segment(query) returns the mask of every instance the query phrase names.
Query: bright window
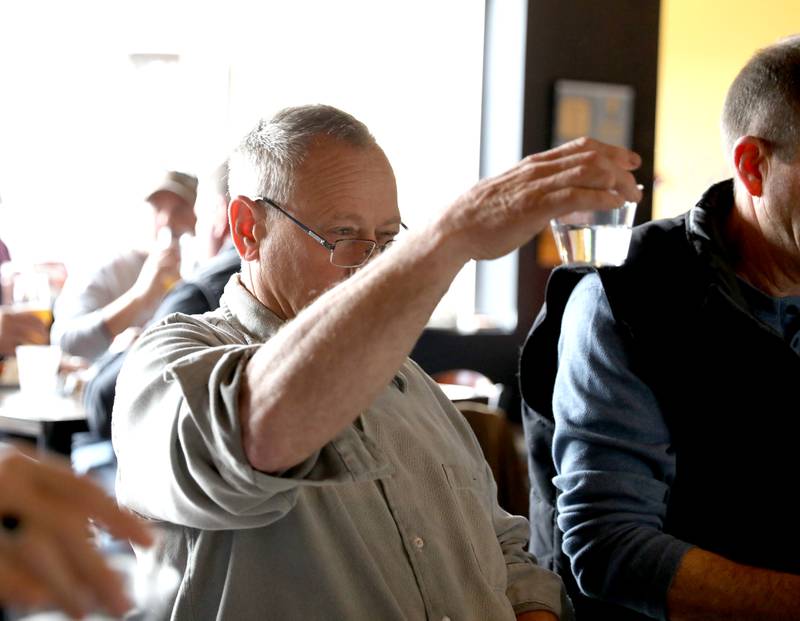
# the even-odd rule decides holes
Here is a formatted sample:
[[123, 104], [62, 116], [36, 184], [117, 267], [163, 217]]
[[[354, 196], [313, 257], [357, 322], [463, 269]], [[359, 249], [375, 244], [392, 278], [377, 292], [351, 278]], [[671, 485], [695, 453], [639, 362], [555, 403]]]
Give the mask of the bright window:
[[[387, 153], [396, 173], [403, 216], [410, 227], [421, 227], [428, 216], [474, 184], [479, 177], [483, 64], [484, 8], [483, 0], [410, 0], [395, 3], [366, 0], [214, 3], [174, 2], [54, 2], [17, 2], [0, 4], [0, 80], [3, 96], [0, 107], [0, 235], [17, 259], [36, 261], [61, 260], [74, 269], [85, 269], [86, 259], [99, 260], [141, 235], [143, 183], [158, 169], [173, 167], [200, 174], [203, 201], [203, 178], [258, 118], [292, 104], [325, 102], [343, 108], [366, 122]], [[457, 314], [475, 312], [475, 265], [468, 265], [435, 315], [438, 322], [455, 326]]]

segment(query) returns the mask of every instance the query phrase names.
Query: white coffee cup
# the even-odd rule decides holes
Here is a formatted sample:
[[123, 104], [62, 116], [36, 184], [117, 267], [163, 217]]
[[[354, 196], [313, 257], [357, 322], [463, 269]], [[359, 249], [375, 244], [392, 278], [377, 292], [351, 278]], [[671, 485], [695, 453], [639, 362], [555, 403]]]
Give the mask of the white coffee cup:
[[35, 396], [51, 395], [57, 393], [58, 385], [58, 371], [62, 354], [59, 347], [51, 345], [19, 345], [15, 349], [20, 388], [23, 393]]

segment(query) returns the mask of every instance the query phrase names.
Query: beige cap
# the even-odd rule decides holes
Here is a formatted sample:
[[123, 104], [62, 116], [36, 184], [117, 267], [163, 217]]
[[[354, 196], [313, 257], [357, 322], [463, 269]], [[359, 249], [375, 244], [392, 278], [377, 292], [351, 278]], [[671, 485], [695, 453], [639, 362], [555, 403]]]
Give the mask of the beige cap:
[[168, 171], [158, 186], [149, 193], [145, 200], [150, 201], [158, 192], [169, 192], [178, 196], [187, 201], [190, 205], [194, 206], [197, 196], [198, 179], [194, 176], [189, 174], [176, 171]]

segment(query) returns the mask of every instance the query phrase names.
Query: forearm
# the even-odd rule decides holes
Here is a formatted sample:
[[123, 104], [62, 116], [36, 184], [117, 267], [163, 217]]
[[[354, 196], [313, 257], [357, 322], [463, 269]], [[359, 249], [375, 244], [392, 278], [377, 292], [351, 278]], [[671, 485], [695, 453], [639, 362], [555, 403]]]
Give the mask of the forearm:
[[64, 352], [92, 360], [96, 359], [108, 349], [111, 339], [104, 325], [100, 309], [69, 318], [57, 316], [51, 334], [51, 342], [60, 346]]
[[[248, 364], [239, 399], [245, 450], [253, 466], [271, 471], [292, 467], [332, 439], [361, 413], [385, 387], [412, 348], [434, 308], [468, 258], [493, 259], [510, 252], [539, 232], [550, 218], [569, 210], [619, 207], [622, 199], [638, 200], [641, 195], [630, 172], [640, 164], [640, 158], [627, 151], [581, 139], [549, 152], [530, 156], [502, 175], [483, 180], [445, 209], [429, 227], [378, 259], [303, 311], [261, 349]], [[253, 260], [259, 256], [249, 237], [233, 231], [241, 255]], [[231, 204], [231, 219], [247, 224], [248, 202], [235, 199]]]
[[103, 324], [108, 335], [112, 339], [128, 328], [136, 324], [138, 319], [147, 311], [153, 312], [159, 300], [143, 295], [133, 287], [103, 308], [100, 312]]
[[663, 532], [670, 487], [677, 471], [670, 431], [654, 393], [637, 375], [622, 329], [616, 323], [598, 275], [588, 275], [572, 291], [562, 317], [558, 369], [553, 388], [553, 413], [555, 421], [552, 449], [557, 475], [552, 481], [558, 489], [558, 525], [563, 533], [562, 550], [571, 559], [573, 572], [583, 594], [624, 606], [655, 618], [665, 618], [668, 589], [689, 545]]
[[264, 345], [248, 364], [239, 401], [245, 448], [248, 458], [255, 467], [267, 471], [283, 470], [300, 462], [335, 437], [363, 411], [388, 384], [409, 353], [437, 304], [466, 259], [448, 248], [440, 236], [430, 229], [368, 265], [339, 286], [329, 291], [302, 312]]
[[760, 621], [800, 619], [800, 576], [738, 564], [715, 554], [694, 547], [684, 557], [668, 593], [668, 613], [670, 621], [708, 621], [731, 619]]

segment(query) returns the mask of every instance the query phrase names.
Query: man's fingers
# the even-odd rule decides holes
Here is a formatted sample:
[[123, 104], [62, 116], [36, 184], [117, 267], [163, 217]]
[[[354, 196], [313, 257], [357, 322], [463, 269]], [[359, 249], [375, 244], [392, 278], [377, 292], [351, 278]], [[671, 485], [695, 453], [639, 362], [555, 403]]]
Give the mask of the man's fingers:
[[19, 486], [14, 496], [15, 506], [7, 507], [25, 517], [29, 516], [54, 532], [58, 532], [62, 515], [71, 516], [84, 520], [92, 518], [116, 538], [130, 539], [141, 545], [150, 545], [154, 539], [145, 521], [118, 507], [117, 503], [91, 480], [74, 474], [66, 461], [49, 455], [37, 455], [38, 463], [24, 461], [34, 459], [34, 455], [29, 449], [21, 449], [17, 469], [17, 478], [28, 480], [29, 484]]
[[23, 344], [30, 344], [39, 345], [46, 344], [49, 340], [49, 331], [43, 326], [45, 325], [40, 323], [41, 327], [35, 327], [25, 330], [20, 339]]
[[[116, 538], [129, 539], [138, 544], [148, 547], [153, 541], [153, 536], [145, 522], [131, 513], [119, 507], [115, 501], [89, 479], [59, 472], [57, 477], [43, 481], [50, 495], [58, 498], [63, 505], [65, 511], [79, 512], [80, 517], [93, 519], [100, 526]], [[54, 523], [49, 525], [58, 529], [58, 524]]]
[[74, 475], [63, 460], [45, 456], [41, 462], [34, 462], [29, 453], [14, 455], [14, 472], [25, 485], [15, 486], [12, 496], [14, 503], [4, 502], [0, 509], [18, 514], [21, 524], [11, 537], [7, 537], [2, 552], [4, 558], [14, 557], [24, 563], [49, 594], [49, 599], [73, 614], [79, 614], [97, 601], [115, 614], [121, 614], [130, 608], [120, 576], [108, 567], [90, 539], [88, 519], [93, 516], [118, 537], [131, 538], [146, 545], [153, 539], [141, 520], [119, 509], [114, 501], [91, 481]]
[[38, 581], [23, 564], [17, 563], [0, 550], [0, 606], [12, 606], [24, 608], [30, 608], [47, 604], [49, 600], [47, 594]]
[[26, 532], [25, 538], [18, 543], [17, 556], [18, 562], [23, 563], [31, 573], [49, 593], [53, 602], [73, 617], [81, 617], [94, 607], [94, 598], [76, 579], [75, 570], [61, 552], [61, 547], [56, 539], [43, 532]]
[[625, 148], [600, 142], [593, 139], [584, 137], [569, 142], [552, 149], [542, 152], [530, 155], [523, 160], [533, 162], [549, 161], [576, 154], [588, 152], [595, 152], [606, 157], [617, 165], [627, 170], [636, 170], [641, 164], [641, 157], [636, 153]]
[[73, 520], [70, 524], [62, 522], [62, 529], [59, 539], [65, 557], [74, 571], [74, 574], [86, 591], [92, 593], [95, 600], [102, 604], [105, 609], [117, 615], [121, 615], [131, 608], [131, 603], [125, 594], [122, 576], [108, 566], [107, 562], [92, 544], [88, 537], [87, 529], [82, 522]]
[[[565, 170], [550, 180], [565, 187], [573, 187], [607, 191], [618, 194], [622, 199], [639, 203], [642, 197], [642, 191], [635, 178], [631, 172], [617, 166], [602, 158], [593, 157], [571, 168]], [[578, 159], [582, 159], [579, 154]], [[621, 205], [621, 201], [616, 206]]]
[[38, 316], [30, 312], [21, 311], [8, 318], [8, 325], [4, 327], [21, 334], [30, 333], [41, 334], [45, 334], [49, 332], [49, 326]]
[[4, 339], [15, 344], [45, 344], [49, 339], [49, 327], [37, 317], [29, 314], [17, 314], [10, 318], [8, 322], [4, 327]]
[[593, 152], [582, 152], [568, 155], [557, 159], [527, 164], [521, 174], [526, 174], [531, 181], [530, 188], [541, 187], [551, 191], [557, 189], [570, 187], [607, 190], [618, 193], [626, 200], [637, 202], [642, 198], [641, 190], [631, 172], [620, 167], [603, 155]]
[[607, 190], [586, 188], [562, 187], [546, 193], [541, 197], [539, 202], [540, 206], [551, 213], [554, 218], [564, 214], [576, 211], [595, 210], [610, 210], [621, 206], [625, 199], [618, 194]]

